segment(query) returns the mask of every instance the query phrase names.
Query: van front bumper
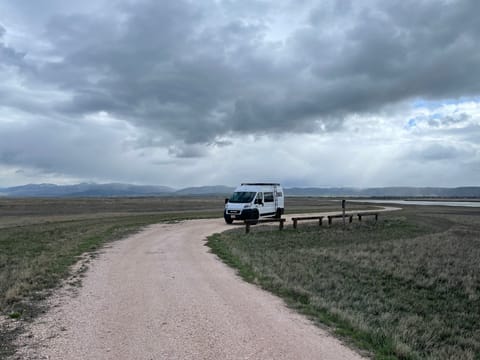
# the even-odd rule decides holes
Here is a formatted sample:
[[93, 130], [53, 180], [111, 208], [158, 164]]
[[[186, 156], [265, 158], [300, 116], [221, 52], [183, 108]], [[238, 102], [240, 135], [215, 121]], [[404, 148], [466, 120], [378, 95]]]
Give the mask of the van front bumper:
[[239, 220], [254, 219], [258, 219], [259, 215], [257, 209], [244, 209], [242, 210], [226, 210], [224, 215], [226, 216], [230, 216], [232, 219]]

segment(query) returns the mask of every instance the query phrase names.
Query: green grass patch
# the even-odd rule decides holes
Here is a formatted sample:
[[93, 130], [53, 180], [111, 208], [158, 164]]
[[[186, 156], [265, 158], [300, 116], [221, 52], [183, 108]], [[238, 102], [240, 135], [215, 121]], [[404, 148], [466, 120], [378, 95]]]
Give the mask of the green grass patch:
[[12, 312], [9, 314], [7, 315], [12, 319], [19, 319], [21, 317], [21, 313], [17, 312]]
[[230, 265], [238, 269], [242, 277], [284, 298], [287, 303], [356, 345], [373, 353], [377, 359], [480, 359], [480, 249], [480, 220], [476, 214], [447, 214], [440, 211], [425, 212], [420, 213], [414, 209], [393, 215], [383, 215], [378, 223], [353, 223], [344, 230], [341, 225], [321, 227], [301, 223], [298, 230], [288, 227], [283, 231], [258, 226], [248, 235], [241, 228], [210, 237], [208, 243], [214, 253]]

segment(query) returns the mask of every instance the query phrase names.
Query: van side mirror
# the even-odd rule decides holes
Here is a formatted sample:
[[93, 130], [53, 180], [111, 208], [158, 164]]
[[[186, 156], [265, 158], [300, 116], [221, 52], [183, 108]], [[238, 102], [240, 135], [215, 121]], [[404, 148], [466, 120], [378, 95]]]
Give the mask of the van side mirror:
[[229, 200], [228, 198], [225, 198], [225, 204], [227, 204]]

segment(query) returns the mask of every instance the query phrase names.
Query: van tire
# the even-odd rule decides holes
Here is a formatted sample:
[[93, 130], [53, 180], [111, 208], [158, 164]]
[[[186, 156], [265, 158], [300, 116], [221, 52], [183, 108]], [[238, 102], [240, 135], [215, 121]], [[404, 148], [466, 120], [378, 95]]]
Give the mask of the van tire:
[[283, 213], [282, 209], [281, 208], [277, 208], [276, 212], [274, 217], [278, 219], [281, 218], [281, 217]]
[[252, 225], [254, 225], [258, 224], [258, 220], [260, 216], [258, 210], [254, 210], [253, 214], [252, 212], [251, 220], [257, 220], [256, 222], [252, 221]]
[[228, 224], [232, 224], [233, 222], [233, 220], [230, 215], [224, 214], [224, 218], [226, 223]]

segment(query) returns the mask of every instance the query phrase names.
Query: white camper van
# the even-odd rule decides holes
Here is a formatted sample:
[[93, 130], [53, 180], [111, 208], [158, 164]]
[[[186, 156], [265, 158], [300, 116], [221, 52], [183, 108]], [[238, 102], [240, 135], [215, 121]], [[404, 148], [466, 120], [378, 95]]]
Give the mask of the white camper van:
[[229, 199], [225, 199], [225, 203], [224, 216], [226, 223], [231, 224], [234, 220], [257, 219], [265, 216], [280, 217], [284, 212], [284, 193], [280, 184], [272, 183], [244, 183], [237, 187], [232, 195]]

